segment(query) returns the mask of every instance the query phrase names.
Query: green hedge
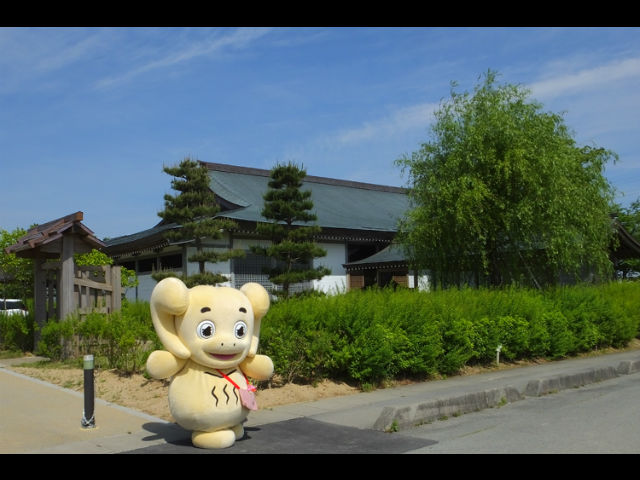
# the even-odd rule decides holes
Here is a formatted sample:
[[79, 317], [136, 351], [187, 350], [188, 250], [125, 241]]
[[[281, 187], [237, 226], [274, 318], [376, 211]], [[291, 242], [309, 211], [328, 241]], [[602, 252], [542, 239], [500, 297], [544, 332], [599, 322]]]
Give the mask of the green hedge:
[[[311, 295], [275, 302], [262, 323], [260, 352], [271, 357], [277, 373], [287, 381], [311, 383], [327, 378], [350, 381], [365, 385], [402, 377], [423, 377], [454, 373], [467, 365], [482, 365], [495, 362], [497, 345], [502, 345], [500, 358], [508, 361], [535, 357], [561, 358], [604, 347], [623, 347], [640, 332], [640, 282], [618, 282], [599, 286], [574, 286], [542, 291], [521, 289], [485, 290], [464, 289], [433, 292], [419, 292], [407, 289], [354, 291], [334, 296]], [[72, 317], [63, 322], [51, 321], [43, 328], [37, 353], [58, 359], [71, 355], [94, 354], [103, 365], [126, 371], [141, 371], [150, 351], [162, 347], [153, 328], [148, 302], [125, 302], [121, 313], [112, 315], [90, 314], [82, 322]], [[0, 317], [0, 338], [5, 346], [10, 344], [20, 348], [29, 338], [32, 320]]]
[[326, 377], [368, 384], [405, 376], [426, 376], [455, 373], [466, 365], [495, 363], [497, 346], [502, 345], [500, 359], [511, 360], [540, 357], [560, 358], [604, 347], [622, 347], [638, 335], [640, 324], [640, 282], [626, 282], [595, 286], [563, 287], [545, 291], [519, 289], [489, 290], [462, 289], [433, 292], [418, 292], [406, 289], [354, 291], [334, 296], [313, 296], [274, 303], [262, 324], [261, 351], [273, 359], [276, 372], [288, 381], [314, 382]]

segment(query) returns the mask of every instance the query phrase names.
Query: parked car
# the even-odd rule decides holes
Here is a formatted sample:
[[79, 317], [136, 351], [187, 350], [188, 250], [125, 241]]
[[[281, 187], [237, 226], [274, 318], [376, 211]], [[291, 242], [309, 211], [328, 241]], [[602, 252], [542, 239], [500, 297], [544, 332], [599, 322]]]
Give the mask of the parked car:
[[26, 307], [22, 301], [18, 299], [0, 299], [0, 314], [4, 314], [3, 313], [12, 315], [14, 314], [18, 314], [26, 316], [28, 312]]

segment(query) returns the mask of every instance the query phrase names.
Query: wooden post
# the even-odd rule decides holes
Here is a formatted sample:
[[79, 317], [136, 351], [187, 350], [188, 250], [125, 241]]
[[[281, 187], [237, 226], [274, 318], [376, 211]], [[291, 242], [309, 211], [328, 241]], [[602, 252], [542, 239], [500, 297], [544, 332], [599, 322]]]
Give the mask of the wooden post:
[[34, 333], [34, 343], [33, 348], [36, 349], [41, 337], [41, 329], [45, 324], [47, 319], [46, 310], [46, 272], [42, 267], [44, 260], [43, 258], [34, 258], [34, 316], [37, 327]]
[[74, 260], [73, 256], [74, 250], [74, 237], [71, 235], [63, 235], [62, 242], [62, 255], [61, 253], [62, 266], [60, 270], [60, 288], [58, 292], [59, 312], [59, 320], [64, 320], [68, 314], [72, 313], [75, 309], [74, 300]]
[[60, 268], [59, 268], [55, 270], [46, 270], [46, 287], [47, 291], [46, 296], [46, 317], [47, 321], [50, 317], [58, 317], [60, 312], [56, 310], [56, 305], [54, 301], [59, 288]]
[[121, 294], [122, 290], [121, 281], [121, 266], [111, 266], [111, 277], [110, 279], [112, 291], [111, 292], [111, 312], [121, 311]]

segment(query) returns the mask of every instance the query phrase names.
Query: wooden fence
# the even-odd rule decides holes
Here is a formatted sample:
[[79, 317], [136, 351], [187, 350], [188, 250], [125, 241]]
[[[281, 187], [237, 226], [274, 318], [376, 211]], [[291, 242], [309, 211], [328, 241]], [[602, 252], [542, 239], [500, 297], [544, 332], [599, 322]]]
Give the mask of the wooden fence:
[[94, 312], [109, 313], [121, 310], [121, 270], [120, 266], [75, 266], [74, 291], [74, 300], [78, 313], [83, 314]]
[[119, 311], [121, 307], [121, 266], [74, 266], [72, 302], [68, 309], [61, 311], [60, 299], [57, 295], [62, 295], [61, 275], [61, 261], [43, 263], [46, 299], [44, 303], [48, 318], [52, 317], [63, 318], [69, 313], [75, 312], [82, 316], [90, 312], [109, 313]]

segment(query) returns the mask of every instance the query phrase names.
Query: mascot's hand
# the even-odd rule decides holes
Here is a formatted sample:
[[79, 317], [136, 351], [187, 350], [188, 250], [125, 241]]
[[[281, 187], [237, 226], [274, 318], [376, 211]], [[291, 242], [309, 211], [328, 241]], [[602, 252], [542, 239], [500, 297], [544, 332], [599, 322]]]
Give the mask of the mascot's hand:
[[274, 368], [272, 360], [267, 355], [254, 355], [256, 356], [247, 357], [240, 365], [241, 370], [248, 376], [258, 380], [268, 380], [273, 374]]
[[146, 365], [147, 372], [155, 379], [163, 379], [168, 378], [174, 375], [182, 369], [186, 361], [185, 359], [180, 359], [168, 351], [160, 350], [156, 350], [151, 353], [147, 360]]

